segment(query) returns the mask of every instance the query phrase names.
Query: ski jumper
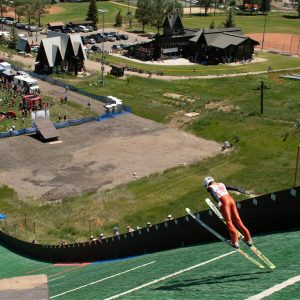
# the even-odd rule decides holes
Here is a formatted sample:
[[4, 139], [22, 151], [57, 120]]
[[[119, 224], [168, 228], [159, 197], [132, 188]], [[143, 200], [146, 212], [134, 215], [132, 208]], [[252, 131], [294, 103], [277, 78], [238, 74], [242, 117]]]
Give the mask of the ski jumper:
[[251, 237], [249, 230], [246, 228], [241, 219], [238, 212], [235, 201], [232, 196], [228, 193], [227, 189], [229, 190], [233, 190], [241, 192], [245, 192], [237, 188], [226, 186], [222, 183], [213, 182], [213, 183], [209, 185], [207, 189], [210, 193], [214, 199], [214, 200], [218, 202], [218, 205], [225, 220], [230, 236], [231, 241], [234, 245], [238, 240], [238, 235], [235, 226], [236, 224], [242, 232], [244, 236], [246, 243]]

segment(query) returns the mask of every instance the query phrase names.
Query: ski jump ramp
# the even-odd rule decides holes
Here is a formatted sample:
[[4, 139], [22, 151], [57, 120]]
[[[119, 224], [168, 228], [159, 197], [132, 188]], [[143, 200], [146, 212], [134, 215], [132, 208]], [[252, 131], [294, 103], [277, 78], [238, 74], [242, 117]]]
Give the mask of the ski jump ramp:
[[37, 129], [37, 133], [41, 136], [43, 140], [48, 141], [46, 140], [51, 140], [58, 139], [59, 135], [57, 130], [49, 118], [39, 117], [34, 120]]

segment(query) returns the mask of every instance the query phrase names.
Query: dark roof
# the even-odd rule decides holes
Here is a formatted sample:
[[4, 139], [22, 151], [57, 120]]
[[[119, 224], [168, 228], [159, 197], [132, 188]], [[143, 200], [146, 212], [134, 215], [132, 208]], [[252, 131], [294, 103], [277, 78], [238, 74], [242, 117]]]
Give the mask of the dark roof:
[[236, 27], [230, 27], [232, 28], [210, 29], [204, 29], [198, 32], [194, 37], [189, 40], [192, 42], [198, 42], [198, 41], [202, 35], [205, 39], [208, 46], [224, 49], [231, 45], [238, 45], [245, 41], [246, 40], [250, 40], [258, 44], [258, 42], [246, 36], [244, 36], [241, 29]]
[[176, 13], [171, 13], [173, 14], [168, 14], [165, 19], [163, 25], [164, 28], [166, 25], [170, 25], [169, 26], [172, 30], [173, 28], [174, 27], [176, 23], [180, 26], [179, 27], [183, 29], [184, 28], [182, 23], [181, 20], [180, 16]]
[[16, 49], [19, 51], [28, 52], [30, 52], [30, 47], [27, 39], [21, 38], [19, 36], [17, 43]]
[[86, 24], [87, 25], [92, 24], [90, 25], [95, 25], [95, 23], [93, 21], [89, 20], [85, 20], [81, 21], [75, 21], [69, 22], [69, 24], [76, 25], [82, 25]]

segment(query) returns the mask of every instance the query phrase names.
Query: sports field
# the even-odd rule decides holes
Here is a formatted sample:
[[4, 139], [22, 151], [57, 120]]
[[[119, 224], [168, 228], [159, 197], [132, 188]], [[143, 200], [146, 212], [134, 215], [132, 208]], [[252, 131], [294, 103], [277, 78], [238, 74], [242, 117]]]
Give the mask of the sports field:
[[[205, 244], [130, 258], [112, 261], [64, 265], [58, 265], [34, 261], [15, 254], [0, 246], [0, 255], [1, 259], [0, 278], [8, 277], [41, 274], [47, 274], [50, 299], [174, 299], [263, 299], [262, 296], [251, 297], [265, 291], [266, 299], [300, 299], [300, 230], [285, 232], [253, 237], [255, 244], [278, 267], [274, 271], [267, 269], [259, 269], [231, 248], [220, 242]], [[243, 246], [243, 250], [250, 251]]]

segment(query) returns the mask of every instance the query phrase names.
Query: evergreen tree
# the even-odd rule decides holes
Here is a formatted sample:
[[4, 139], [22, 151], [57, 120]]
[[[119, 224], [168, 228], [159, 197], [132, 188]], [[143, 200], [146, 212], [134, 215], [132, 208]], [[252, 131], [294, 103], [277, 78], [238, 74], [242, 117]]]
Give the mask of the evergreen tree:
[[123, 22], [123, 18], [121, 14], [121, 10], [120, 9], [117, 15], [116, 14], [115, 22], [115, 26], [117, 27], [121, 27]]
[[98, 14], [96, 0], [90, 0], [89, 8], [88, 9], [87, 16], [86, 20], [89, 20], [95, 23], [96, 25], [98, 22]]
[[8, 47], [11, 49], [16, 49], [17, 43], [18, 36], [17, 38], [17, 33], [14, 26], [12, 26], [11, 31], [11, 35], [8, 42]]
[[209, 27], [210, 29], [214, 29], [215, 27], [215, 23], [213, 19]]
[[234, 18], [233, 11], [231, 7], [228, 13], [226, 21], [224, 23], [224, 28], [235, 27]]
[[261, 7], [260, 9], [264, 14], [270, 11], [270, 4], [271, 0], [261, 0]]

